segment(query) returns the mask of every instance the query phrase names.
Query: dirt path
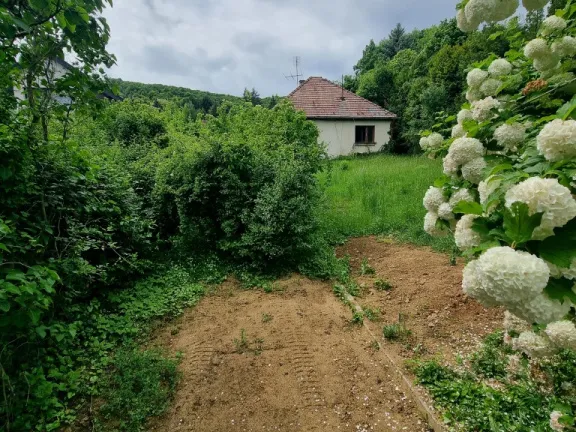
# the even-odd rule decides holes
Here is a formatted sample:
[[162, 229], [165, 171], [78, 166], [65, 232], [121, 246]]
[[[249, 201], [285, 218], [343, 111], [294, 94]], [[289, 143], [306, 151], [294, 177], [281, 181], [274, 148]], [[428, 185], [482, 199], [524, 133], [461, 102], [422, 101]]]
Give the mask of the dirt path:
[[[244, 431], [329, 432], [407, 431], [415, 432], [428, 430], [412, 400], [403, 393], [401, 383], [365, 328], [350, 324], [351, 312], [334, 295], [330, 284], [295, 276], [279, 282], [279, 290], [269, 294], [257, 291], [243, 291], [233, 282], [227, 282], [179, 320], [159, 333], [155, 341], [175, 352], [181, 352], [183, 379], [170, 411], [151, 425], [150, 430], [211, 432]], [[356, 266], [366, 257], [374, 267], [377, 275], [358, 279], [366, 287], [359, 303], [380, 307], [385, 320], [391, 321], [400, 313], [405, 313], [415, 341], [423, 340], [429, 353], [463, 349], [495, 326], [500, 313], [485, 310], [475, 303], [460, 296], [460, 267], [450, 267], [447, 257], [424, 249], [378, 242], [375, 238], [354, 239], [339, 252], [352, 254]], [[384, 349], [400, 361], [415, 354], [411, 346], [399, 344], [385, 344]], [[389, 294], [372, 289], [376, 277], [390, 280], [394, 288]], [[462, 327], [463, 319], [473, 323], [456, 332], [456, 326]], [[381, 334], [381, 323], [374, 326], [376, 334]]]

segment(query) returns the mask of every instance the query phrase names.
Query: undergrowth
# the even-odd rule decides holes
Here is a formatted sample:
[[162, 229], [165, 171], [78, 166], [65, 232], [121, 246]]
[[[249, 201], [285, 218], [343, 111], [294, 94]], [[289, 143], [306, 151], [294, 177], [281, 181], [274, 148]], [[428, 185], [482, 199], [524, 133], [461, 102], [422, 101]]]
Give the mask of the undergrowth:
[[[530, 361], [518, 353], [514, 353], [508, 345], [502, 343], [502, 332], [497, 332], [487, 337], [479, 350], [470, 356], [469, 366], [460, 365], [457, 369], [442, 365], [436, 361], [415, 362], [411, 365], [419, 383], [426, 388], [443, 414], [444, 421], [460, 430], [483, 432], [505, 431], [518, 432], [547, 432], [551, 430], [549, 426], [550, 413], [561, 406], [572, 406], [576, 400], [576, 353], [572, 351], [564, 351], [546, 360]], [[566, 431], [573, 430], [570, 426], [566, 426]], [[573, 421], [567, 417], [567, 422]]]

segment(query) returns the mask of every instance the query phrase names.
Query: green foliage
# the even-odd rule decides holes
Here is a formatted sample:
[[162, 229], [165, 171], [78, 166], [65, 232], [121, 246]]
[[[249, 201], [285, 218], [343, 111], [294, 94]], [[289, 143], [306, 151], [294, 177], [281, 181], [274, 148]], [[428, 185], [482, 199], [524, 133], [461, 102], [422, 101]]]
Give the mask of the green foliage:
[[[486, 431], [501, 430], [523, 432], [549, 430], [550, 414], [555, 409], [567, 414], [572, 412], [570, 407], [574, 402], [573, 384], [576, 377], [574, 366], [575, 354], [571, 351], [564, 351], [552, 357], [530, 364], [527, 359], [521, 360], [522, 373], [508, 367], [508, 355], [513, 354], [509, 346], [503, 343], [502, 332], [497, 332], [487, 336], [481, 349], [471, 355], [470, 362], [471, 370], [463, 370], [461, 365], [457, 371], [433, 361], [415, 363], [413, 367], [418, 383], [426, 388], [433, 398], [435, 405], [443, 411], [444, 420], [451, 426], [465, 430]], [[571, 415], [566, 415], [566, 421], [571, 422]]]
[[361, 263], [361, 271], [360, 269], [361, 275], [373, 275], [376, 273], [375, 269], [371, 266], [366, 258], [363, 258], [363, 259]]
[[378, 279], [374, 282], [374, 286], [377, 290], [382, 291], [390, 291], [392, 288], [392, 286], [390, 282], [386, 280], [382, 279]]
[[390, 324], [384, 325], [383, 330], [383, 335], [386, 340], [392, 341], [403, 340], [407, 338], [412, 334], [411, 330], [407, 329], [405, 322], [405, 318], [401, 313], [397, 322]]
[[145, 430], [145, 424], [149, 417], [161, 415], [168, 407], [175, 393], [176, 387], [180, 377], [177, 367], [178, 361], [164, 356], [160, 351], [140, 351], [136, 349], [122, 350], [116, 353], [112, 362], [110, 370], [106, 375], [101, 385], [102, 389], [100, 396], [105, 400], [98, 412], [96, 431], [118, 431], [137, 432]]
[[[424, 232], [422, 220], [426, 212], [422, 205], [422, 200], [430, 182], [440, 174], [442, 169], [440, 163], [426, 158], [384, 155], [373, 155], [369, 157], [357, 157], [330, 161], [330, 168], [319, 175], [321, 184], [326, 186], [325, 197], [320, 212], [321, 229], [334, 244], [343, 241], [348, 237], [367, 235], [387, 235], [399, 240], [421, 245], [431, 245], [436, 249], [448, 252], [452, 250], [452, 241], [449, 237], [440, 239], [431, 237]], [[343, 165], [347, 166], [346, 170], [339, 169]]]

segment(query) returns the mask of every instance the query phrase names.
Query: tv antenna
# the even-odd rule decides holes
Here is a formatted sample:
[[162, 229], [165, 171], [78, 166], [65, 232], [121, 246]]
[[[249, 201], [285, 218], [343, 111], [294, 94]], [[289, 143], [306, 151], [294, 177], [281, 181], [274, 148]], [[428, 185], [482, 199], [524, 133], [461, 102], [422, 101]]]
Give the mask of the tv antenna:
[[292, 73], [289, 75], [285, 75], [286, 80], [296, 80], [297, 86], [300, 84], [300, 77], [303, 77], [303, 75], [300, 71], [301, 63], [301, 59], [299, 56], [295, 56], [294, 59], [294, 64], [296, 72], [297, 73]]

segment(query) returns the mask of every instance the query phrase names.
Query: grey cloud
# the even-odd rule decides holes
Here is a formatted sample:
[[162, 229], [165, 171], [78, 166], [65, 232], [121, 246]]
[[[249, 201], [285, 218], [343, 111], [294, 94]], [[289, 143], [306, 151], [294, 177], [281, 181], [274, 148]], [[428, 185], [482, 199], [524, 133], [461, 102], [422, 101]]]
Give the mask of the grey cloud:
[[183, 53], [178, 51], [172, 47], [165, 45], [152, 45], [144, 47], [141, 58], [142, 64], [150, 70], [161, 74], [187, 76], [198, 72], [211, 73], [227, 68], [233, 69], [235, 66], [235, 60], [230, 57], [210, 57], [204, 49], [198, 48], [191, 53]]

